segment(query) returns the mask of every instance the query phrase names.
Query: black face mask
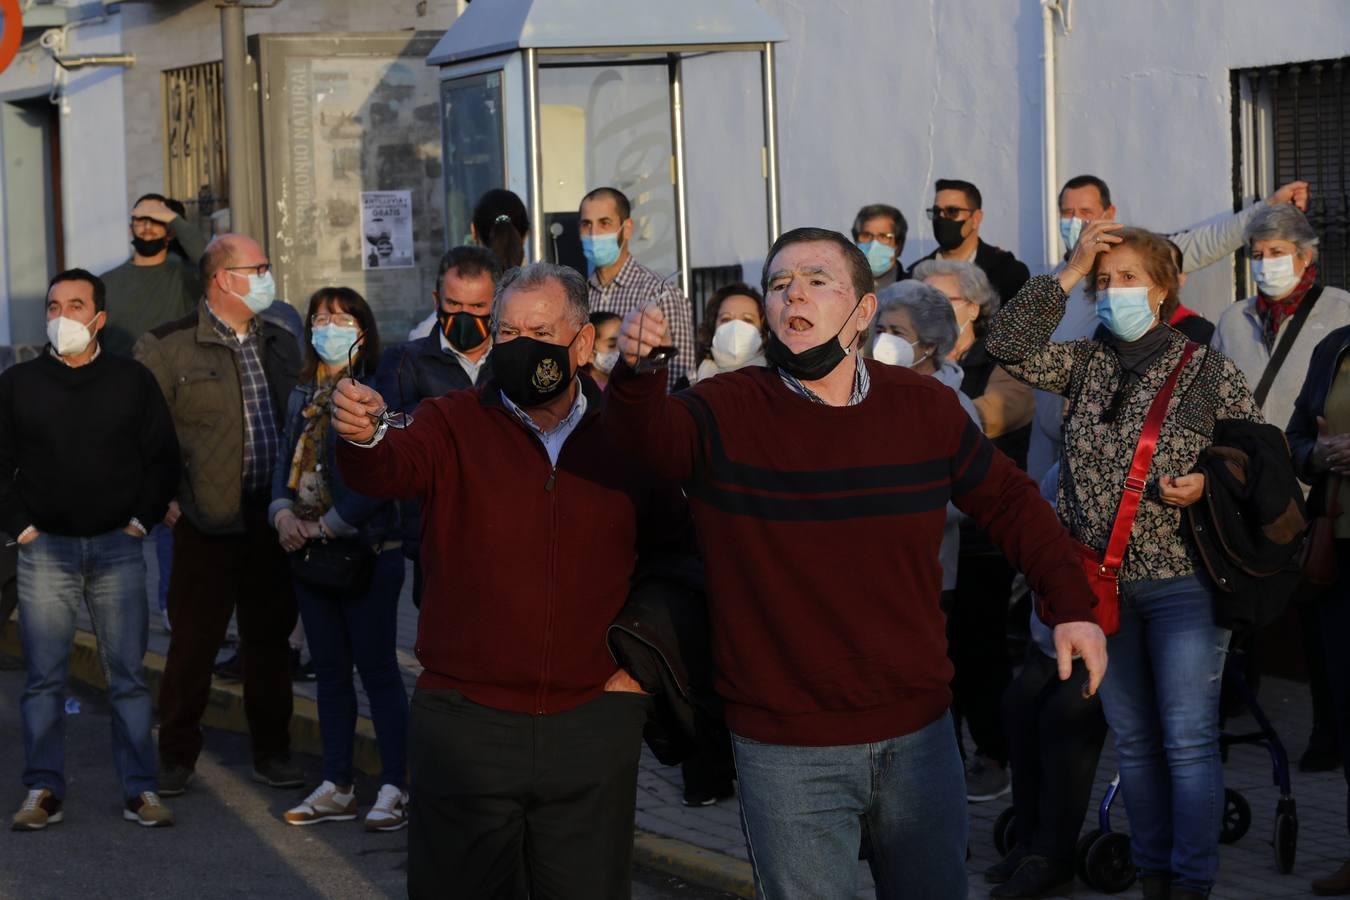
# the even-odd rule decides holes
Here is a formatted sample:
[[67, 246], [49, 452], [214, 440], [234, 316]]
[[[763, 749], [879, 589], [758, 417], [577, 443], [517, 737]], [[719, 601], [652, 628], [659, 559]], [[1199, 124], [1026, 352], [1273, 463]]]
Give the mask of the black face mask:
[[[851, 350], [845, 350], [838, 340], [839, 336], [850, 321], [861, 300], [860, 296], [844, 322], [833, 337], [818, 345], [799, 352], [794, 352], [770, 329], [766, 349], [766, 357], [770, 363], [802, 381], [817, 381], [827, 376], [848, 356]], [[855, 336], [849, 347], [857, 341]]]
[[438, 312], [437, 316], [443, 333], [454, 348], [462, 352], [474, 349], [482, 345], [489, 337], [490, 316], [478, 316], [462, 311], [452, 314]]
[[940, 248], [944, 251], [950, 251], [958, 247], [965, 239], [961, 233], [965, 222], [942, 218], [936, 218], [933, 222], [934, 237]]
[[132, 237], [132, 243], [136, 254], [143, 257], [153, 257], [161, 253], [166, 249], [168, 242], [168, 237], [148, 240], [137, 237]]
[[564, 392], [572, 381], [574, 374], [571, 370], [569, 351], [573, 341], [565, 345], [557, 345], [518, 335], [512, 340], [495, 344], [492, 357], [493, 373], [499, 387], [512, 402], [523, 408], [532, 408], [544, 405]]

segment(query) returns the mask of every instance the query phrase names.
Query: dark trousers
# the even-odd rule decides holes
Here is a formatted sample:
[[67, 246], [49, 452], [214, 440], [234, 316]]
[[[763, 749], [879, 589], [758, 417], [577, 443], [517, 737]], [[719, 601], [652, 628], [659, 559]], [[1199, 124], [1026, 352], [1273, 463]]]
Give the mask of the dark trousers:
[[1077, 839], [1083, 824], [1107, 727], [1099, 697], [1084, 699], [1080, 693], [1087, 677], [1084, 663], [1076, 660], [1070, 680], [1060, 681], [1056, 662], [1031, 645], [1028, 649], [1025, 664], [1004, 698], [1004, 717], [1009, 743], [1017, 843], [1034, 853], [1072, 865]]
[[496, 710], [470, 702], [457, 691], [416, 690], [413, 694], [409, 746], [410, 778], [408, 888], [409, 898], [506, 898], [510, 900], [625, 900], [630, 896], [636, 785], [642, 730], [652, 704], [648, 695], [609, 692], [574, 710], [540, 716]]
[[381, 785], [406, 786], [406, 742], [408, 719], [408, 698], [396, 654], [398, 601], [405, 575], [403, 555], [397, 548], [379, 553], [370, 586], [363, 595], [341, 595], [296, 583], [295, 588], [316, 678], [324, 778], [339, 786], [352, 785], [354, 737], [358, 719], [358, 702], [353, 677], [353, 665], [359, 673], [367, 696], [381, 759]]
[[[1345, 651], [1346, 635], [1350, 634], [1350, 540], [1340, 538], [1335, 542], [1338, 565], [1338, 581], [1324, 593], [1318, 602], [1324, 644], [1327, 673], [1334, 705], [1334, 722], [1346, 780], [1350, 788], [1350, 655]], [[1347, 826], [1350, 830], [1350, 789], [1347, 793]]]
[[1295, 596], [1297, 615], [1299, 619], [1300, 633], [1309, 679], [1309, 689], [1313, 712], [1312, 735], [1324, 739], [1337, 737], [1335, 703], [1329, 681], [1327, 655], [1323, 642], [1324, 630], [1321, 613], [1322, 605], [1319, 601], [1326, 592], [1324, 588], [1304, 584]]
[[160, 763], [193, 767], [202, 747], [200, 721], [208, 702], [213, 667], [232, 613], [236, 613], [246, 716], [250, 729], [252, 753], [255, 763], [289, 756], [289, 725], [292, 712], [292, 689], [288, 638], [298, 618], [288, 563], [267, 520], [265, 501], [244, 504], [245, 533], [209, 536], [181, 517], [174, 530], [174, 555], [168, 602], [171, 637], [160, 694]]
[[963, 720], [968, 727], [978, 754], [1006, 764], [1008, 760], [1007, 740], [1003, 731], [1000, 708], [1003, 695], [1011, 680], [1011, 667], [1008, 660], [1006, 625], [1013, 570], [1000, 554], [979, 554], [960, 557], [957, 582], [947, 624], [948, 653], [955, 670], [952, 683], [953, 701], [952, 710], [959, 740]]

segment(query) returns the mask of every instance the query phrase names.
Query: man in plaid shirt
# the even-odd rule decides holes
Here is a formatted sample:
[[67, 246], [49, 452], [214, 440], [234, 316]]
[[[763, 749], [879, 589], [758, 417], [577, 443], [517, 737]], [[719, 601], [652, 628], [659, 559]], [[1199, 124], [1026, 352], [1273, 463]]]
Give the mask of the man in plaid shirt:
[[579, 213], [579, 228], [584, 252], [593, 272], [589, 279], [589, 303], [592, 312], [608, 312], [623, 316], [651, 301], [658, 302], [665, 317], [671, 338], [679, 353], [669, 364], [669, 387], [673, 387], [693, 371], [695, 342], [691, 306], [679, 289], [636, 261], [628, 251], [634, 228], [630, 202], [624, 193], [612, 187], [600, 187], [589, 192], [582, 200]]
[[281, 326], [259, 316], [275, 299], [269, 259], [255, 240], [239, 235], [223, 235], [209, 245], [198, 266], [205, 295], [192, 314], [149, 331], [135, 345], [135, 357], [153, 373], [170, 409], [182, 453], [182, 476], [165, 522], [174, 532], [172, 573], [168, 593], [168, 613], [172, 631], [160, 696], [160, 794], [170, 797], [185, 792], [202, 748], [201, 719], [209, 700], [212, 666], [233, 612], [237, 615], [246, 713], [250, 730], [254, 780], [282, 789], [303, 785], [303, 774], [290, 760], [289, 728], [292, 702], [289, 637], [298, 616], [288, 562], [267, 517], [272, 471], [279, 464], [281, 420], [302, 363], [295, 338]]

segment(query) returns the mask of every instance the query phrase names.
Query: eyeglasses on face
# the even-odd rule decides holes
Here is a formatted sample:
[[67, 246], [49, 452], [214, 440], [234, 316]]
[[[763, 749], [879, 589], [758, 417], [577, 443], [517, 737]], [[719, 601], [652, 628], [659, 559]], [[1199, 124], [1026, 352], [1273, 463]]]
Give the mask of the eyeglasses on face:
[[951, 205], [947, 206], [939, 206], [935, 205], [925, 211], [930, 220], [941, 218], [952, 220], [956, 220], [961, 219], [963, 214], [969, 215], [975, 211], [974, 209]]
[[356, 327], [359, 323], [353, 315], [345, 313], [332, 314], [324, 313], [318, 313], [311, 317], [311, 325], [314, 327], [322, 327], [331, 324], [343, 327]]
[[875, 240], [887, 245], [894, 246], [897, 238], [896, 234], [892, 232], [871, 232], [866, 230], [858, 232], [857, 243], [869, 243]]
[[270, 272], [271, 267], [270, 263], [255, 264], [257, 265], [223, 267], [228, 271], [235, 272], [244, 272], [250, 274], [254, 274], [260, 277], [266, 275]]

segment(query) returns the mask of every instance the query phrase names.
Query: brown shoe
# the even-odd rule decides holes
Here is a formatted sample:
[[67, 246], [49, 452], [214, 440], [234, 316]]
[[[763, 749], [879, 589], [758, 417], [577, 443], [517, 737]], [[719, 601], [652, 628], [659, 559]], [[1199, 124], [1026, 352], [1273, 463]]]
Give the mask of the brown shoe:
[[156, 793], [147, 791], [127, 801], [123, 813], [124, 820], [135, 822], [144, 827], [161, 827], [173, 825], [174, 821], [172, 812], [163, 804]]
[[12, 818], [12, 829], [16, 831], [41, 830], [50, 824], [60, 823], [63, 819], [60, 801], [56, 799], [50, 790], [43, 788], [28, 791], [26, 798], [20, 809]]
[[1311, 891], [1318, 896], [1331, 896], [1350, 895], [1350, 861], [1346, 861], [1338, 871], [1331, 875], [1311, 882]]

